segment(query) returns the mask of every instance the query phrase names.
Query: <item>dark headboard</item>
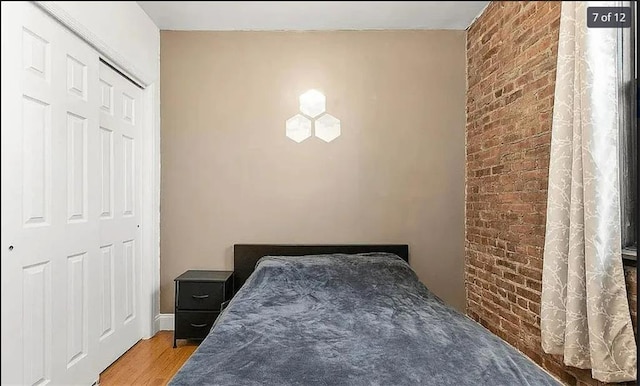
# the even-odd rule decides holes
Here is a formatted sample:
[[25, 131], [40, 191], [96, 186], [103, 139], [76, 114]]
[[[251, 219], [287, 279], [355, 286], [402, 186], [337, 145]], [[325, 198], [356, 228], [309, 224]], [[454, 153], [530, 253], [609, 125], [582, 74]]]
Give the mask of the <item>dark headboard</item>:
[[296, 256], [340, 253], [347, 254], [351, 254], [375, 252], [383, 252], [392, 253], [409, 262], [409, 250], [408, 245], [402, 244], [378, 245], [284, 245], [262, 244], [234, 244], [234, 290], [237, 292], [255, 269], [256, 264], [261, 257], [266, 256]]

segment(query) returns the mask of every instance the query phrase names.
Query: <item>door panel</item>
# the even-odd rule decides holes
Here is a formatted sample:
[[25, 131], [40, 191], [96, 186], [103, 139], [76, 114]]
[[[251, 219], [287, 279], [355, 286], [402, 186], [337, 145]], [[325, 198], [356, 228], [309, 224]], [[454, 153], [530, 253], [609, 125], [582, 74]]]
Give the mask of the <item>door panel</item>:
[[[102, 335], [99, 342], [99, 363], [105, 368], [140, 339], [140, 324], [137, 309], [140, 292], [140, 257], [138, 240], [140, 215], [137, 209], [140, 205], [140, 155], [137, 149], [140, 130], [140, 124], [136, 118], [141, 100], [141, 90], [104, 63], [100, 63], [99, 78], [101, 98], [99, 112], [100, 140], [99, 153], [100, 165], [99, 169], [100, 193], [100, 242], [102, 257], [100, 308], [103, 313], [103, 326]], [[107, 332], [109, 328], [114, 332]]]
[[87, 221], [87, 204], [88, 200], [87, 193], [87, 129], [88, 124], [87, 119], [73, 113], [67, 112], [67, 196], [68, 200], [67, 207], [68, 211], [67, 218], [68, 222], [78, 222]]
[[23, 317], [24, 333], [23, 372], [25, 384], [31, 385], [45, 382], [51, 378], [51, 343], [52, 339], [51, 322], [51, 294], [49, 290], [51, 283], [51, 262], [47, 261], [42, 263], [23, 268]]
[[114, 274], [113, 276], [114, 266], [113, 245], [106, 245], [100, 248], [101, 252], [101, 262], [100, 281], [101, 285], [100, 292], [100, 304], [102, 313], [100, 335], [100, 341], [106, 338], [114, 332], [115, 319], [115, 295]]
[[113, 131], [101, 126], [100, 129], [100, 160], [101, 194], [101, 204], [100, 219], [109, 219], [113, 218], [114, 195], [113, 181], [114, 179], [114, 162]]
[[87, 253], [81, 253], [67, 257], [67, 345], [67, 367], [72, 366], [87, 356], [89, 336], [88, 331], [87, 276], [87, 266], [88, 262]]
[[42, 226], [50, 226], [51, 216], [51, 134], [51, 107], [49, 103], [23, 94], [22, 103], [23, 139], [22, 143], [24, 156], [22, 161], [23, 169], [23, 184], [22, 195], [24, 222], [25, 227]]

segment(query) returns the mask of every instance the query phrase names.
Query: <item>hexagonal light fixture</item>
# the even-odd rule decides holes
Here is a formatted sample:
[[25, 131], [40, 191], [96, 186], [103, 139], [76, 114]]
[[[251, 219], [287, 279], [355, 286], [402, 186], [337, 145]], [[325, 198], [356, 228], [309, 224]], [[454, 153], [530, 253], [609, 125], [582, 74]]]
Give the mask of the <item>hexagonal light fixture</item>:
[[326, 97], [320, 92], [316, 90], [312, 89], [302, 94], [299, 98], [299, 107], [301, 112], [306, 115], [313, 118], [325, 112], [326, 106]]
[[315, 136], [325, 141], [326, 142], [330, 142], [336, 138], [341, 135], [341, 129], [340, 120], [329, 114], [323, 114], [320, 118], [316, 119], [315, 124]]
[[311, 136], [311, 121], [307, 118], [300, 114], [297, 114], [286, 121], [286, 136], [298, 143], [303, 141]]

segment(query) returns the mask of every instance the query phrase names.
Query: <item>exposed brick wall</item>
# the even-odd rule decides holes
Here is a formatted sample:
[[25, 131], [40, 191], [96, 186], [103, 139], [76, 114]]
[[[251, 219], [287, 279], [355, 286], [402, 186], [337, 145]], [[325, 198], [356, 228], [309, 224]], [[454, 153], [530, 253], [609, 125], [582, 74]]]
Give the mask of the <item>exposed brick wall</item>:
[[[589, 371], [565, 367], [560, 357], [544, 354], [541, 347], [539, 323], [542, 259], [544, 240], [550, 143], [560, 11], [560, 2], [514, 2], [492, 2], [468, 30], [467, 47], [468, 75], [466, 145], [466, 254], [465, 281], [467, 297], [467, 312], [471, 317], [521, 351], [565, 382], [572, 385], [596, 385], [600, 383], [591, 379]], [[635, 319], [636, 287], [636, 268], [625, 269]]]

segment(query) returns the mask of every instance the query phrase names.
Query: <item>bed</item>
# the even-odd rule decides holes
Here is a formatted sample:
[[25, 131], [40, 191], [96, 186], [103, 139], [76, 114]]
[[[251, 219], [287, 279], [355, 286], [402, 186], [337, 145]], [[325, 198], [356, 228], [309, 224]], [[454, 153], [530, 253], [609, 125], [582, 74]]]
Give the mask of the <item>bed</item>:
[[235, 245], [234, 251], [236, 294], [192, 356], [172, 379], [171, 385], [486, 385], [560, 385], [557, 381], [519, 352], [478, 324], [445, 304], [422, 284], [408, 264], [408, 247], [404, 245], [325, 246]]

